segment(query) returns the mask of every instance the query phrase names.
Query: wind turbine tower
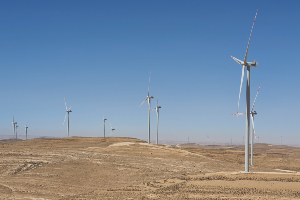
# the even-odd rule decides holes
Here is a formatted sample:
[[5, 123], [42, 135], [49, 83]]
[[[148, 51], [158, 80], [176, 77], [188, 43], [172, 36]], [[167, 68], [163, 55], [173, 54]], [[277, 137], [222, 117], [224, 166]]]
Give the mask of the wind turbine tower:
[[[161, 107], [162, 106], [158, 106], [158, 99], [157, 97], [157, 102], [156, 106], [153, 110], [155, 109], [156, 110], [157, 118], [157, 133], [156, 140], [156, 144], [158, 144], [158, 134], [159, 120], [159, 110]], [[158, 94], [159, 96], [159, 91]]]
[[12, 124], [14, 128], [13, 131], [13, 143], [15, 138], [15, 133], [17, 122], [14, 122], [14, 117], [13, 115], [13, 120]]
[[66, 109], [66, 114], [63, 125], [63, 127], [67, 116], [68, 116], [67, 133], [67, 137], [69, 137], [69, 113], [73, 111], [71, 111], [72, 105], [68, 110], [67, 107], [66, 103], [65, 98], [64, 98]]
[[113, 137], [113, 131], [115, 130], [115, 126], [114, 129], [111, 125], [111, 122], [110, 124], [111, 128], [111, 132], [110, 136]]
[[251, 165], [253, 165], [253, 146], [255, 133], [254, 124], [254, 115], [257, 115], [257, 112], [255, 111], [253, 111], [257, 97], [258, 94], [260, 90], [261, 84], [260, 85], [256, 95], [252, 108], [250, 114], [251, 114], [252, 126], [251, 142]]
[[209, 141], [209, 136], [207, 134], [208, 142], [208, 146], [210, 144]]
[[[246, 134], [245, 151], [245, 172], [249, 172], [249, 142], [250, 122], [250, 68], [252, 67], [256, 67], [259, 65], [258, 64], [255, 60], [252, 62], [247, 62], [247, 58], [249, 47], [251, 37], [253, 29], [258, 11], [259, 10], [257, 10], [254, 21], [252, 27], [250, 35], [246, 52], [245, 56], [244, 61], [242, 61], [232, 56], [231, 56], [235, 61], [243, 66], [242, 71], [241, 82], [240, 86], [239, 99], [240, 101], [240, 94], [241, 92], [244, 75], [244, 71], [246, 66], [247, 68], [247, 80], [246, 99], [246, 131], [245, 136]], [[238, 115], [239, 107], [239, 102], [238, 100], [238, 106], [237, 113]]]
[[27, 141], [27, 130], [28, 128], [26, 124], [25, 127], [26, 139]]
[[105, 121], [108, 120], [103, 118], [104, 128], [104, 139], [105, 137]]
[[[257, 97], [260, 90], [261, 84], [260, 85], [254, 101], [252, 108], [250, 113], [252, 122], [252, 127], [251, 142], [251, 165], [253, 165], [253, 148], [254, 140], [254, 136], [256, 137], [254, 125], [254, 115], [257, 115], [257, 112], [255, 111], [253, 111]], [[231, 114], [234, 115], [246, 115], [246, 113], [237, 113], [235, 114]]]
[[16, 142], [17, 140], [17, 131], [18, 125], [16, 125]]
[[149, 95], [150, 80], [151, 74], [151, 69], [150, 71], [149, 81], [148, 92], [148, 96], [146, 98], [139, 107], [141, 107], [142, 104], [148, 100], [149, 109], [148, 124], [148, 144], [150, 144], [150, 122], [151, 106], [151, 99], [155, 98], [154, 97]]

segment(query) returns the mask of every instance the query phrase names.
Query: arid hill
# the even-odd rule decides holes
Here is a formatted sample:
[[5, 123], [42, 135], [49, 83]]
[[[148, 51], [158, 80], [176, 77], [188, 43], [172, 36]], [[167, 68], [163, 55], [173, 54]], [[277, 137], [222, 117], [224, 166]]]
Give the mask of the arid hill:
[[253, 173], [241, 173], [244, 169], [244, 146], [203, 146], [195, 144], [174, 145], [176, 146], [149, 144], [141, 140], [130, 138], [92, 138], [70, 137], [72, 138], [46, 139], [36, 139], [15, 142], [7, 141], [0, 141], [0, 199], [243, 199], [300, 199], [300, 148], [284, 146], [274, 146], [266, 144], [255, 144], [254, 151], [254, 166], [250, 168]]

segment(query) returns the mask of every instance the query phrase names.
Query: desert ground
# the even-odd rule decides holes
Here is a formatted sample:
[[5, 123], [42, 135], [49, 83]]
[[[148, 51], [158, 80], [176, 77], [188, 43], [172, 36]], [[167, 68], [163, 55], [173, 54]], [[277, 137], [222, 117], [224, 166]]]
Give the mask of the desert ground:
[[285, 146], [277, 146], [265, 144], [254, 144], [254, 165], [250, 167], [251, 173], [244, 173], [244, 146], [208, 146], [193, 144], [171, 145], [163, 145], [149, 144], [138, 139], [128, 138], [101, 137], [97, 138], [69, 137], [71, 138], [40, 139], [12, 142], [8, 140], [0, 141], [0, 199], [300, 199], [300, 148]]

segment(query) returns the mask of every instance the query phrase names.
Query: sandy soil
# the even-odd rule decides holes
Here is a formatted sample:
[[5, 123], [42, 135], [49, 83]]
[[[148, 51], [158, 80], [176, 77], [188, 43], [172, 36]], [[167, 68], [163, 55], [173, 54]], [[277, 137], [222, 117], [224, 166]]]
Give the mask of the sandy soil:
[[129, 138], [84, 138], [70, 137], [72, 138], [48, 139], [36, 139], [16, 142], [0, 141], [0, 199], [300, 199], [300, 158], [300, 149], [286, 146], [272, 146], [265, 144], [255, 144], [254, 165], [250, 169], [252, 173], [243, 173], [244, 169], [244, 146], [202, 146], [194, 144], [174, 145], [176, 146], [148, 144], [140, 140]]

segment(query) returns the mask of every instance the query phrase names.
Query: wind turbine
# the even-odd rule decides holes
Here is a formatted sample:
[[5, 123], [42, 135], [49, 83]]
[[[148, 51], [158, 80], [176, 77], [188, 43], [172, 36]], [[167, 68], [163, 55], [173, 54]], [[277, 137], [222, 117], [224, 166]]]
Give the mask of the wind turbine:
[[14, 141], [15, 135], [15, 131], [17, 123], [18, 122], [14, 122], [14, 117], [13, 115], [13, 120], [12, 124], [14, 128], [13, 131], [13, 143]]
[[115, 126], [114, 129], [111, 125], [111, 122], [110, 124], [111, 128], [111, 132], [110, 136], [113, 137], [113, 131], [115, 130]]
[[148, 124], [148, 144], [150, 144], [150, 121], [151, 105], [151, 99], [155, 98], [153, 96], [149, 96], [150, 79], [151, 75], [151, 69], [150, 71], [149, 81], [148, 92], [148, 96], [146, 98], [139, 107], [141, 107], [141, 105], [148, 100], [149, 109]]
[[[152, 110], [156, 110], [157, 118], [157, 131], [156, 144], [158, 144], [158, 134], [159, 120], [159, 110], [161, 107], [162, 106], [158, 106], [158, 99], [157, 97], [157, 102], [156, 107]], [[158, 94], [159, 96], [159, 92], [158, 90]]]
[[27, 130], [28, 128], [26, 124], [25, 127], [26, 139], [27, 141]]
[[68, 110], [67, 107], [66, 102], [64, 97], [64, 100], [66, 108], [66, 114], [63, 124], [62, 128], [63, 127], [67, 116], [68, 116], [67, 132], [67, 137], [69, 137], [69, 113], [73, 111], [69, 110], [73, 107], [71, 106]]
[[105, 137], [105, 120], [108, 120], [103, 118], [104, 128], [104, 139]]
[[17, 140], [17, 131], [18, 125], [16, 125], [16, 142]]
[[256, 67], [259, 65], [258, 64], [255, 60], [252, 62], [247, 62], [247, 58], [249, 47], [251, 37], [253, 29], [258, 11], [257, 9], [257, 11], [253, 23], [250, 35], [246, 52], [245, 56], [244, 61], [242, 61], [232, 56], [231, 57], [238, 63], [243, 66], [242, 68], [242, 72], [240, 88], [238, 104], [237, 115], [239, 114], [239, 105], [240, 97], [242, 86], [244, 75], [244, 71], [246, 66], [247, 68], [247, 81], [246, 100], [246, 131], [245, 136], [246, 134], [245, 151], [245, 172], [249, 172], [249, 142], [250, 122], [250, 77], [250, 68], [252, 67]]
[[[253, 151], [254, 135], [256, 139], [256, 136], [254, 126], [254, 115], [257, 115], [257, 112], [252, 110], [254, 109], [254, 107], [258, 94], [260, 90], [261, 84], [260, 85], [254, 101], [253, 104], [252, 108], [250, 113], [252, 122], [252, 127], [251, 142], [251, 165], [253, 165]], [[234, 115], [246, 115], [246, 113], [239, 113], [237, 114], [231, 114]]]
[[209, 141], [209, 136], [207, 134], [208, 142], [208, 146], [210, 144]]
[[257, 112], [252, 110], [254, 109], [254, 107], [257, 97], [258, 94], [260, 90], [261, 84], [260, 85], [256, 95], [252, 108], [250, 114], [251, 114], [252, 126], [251, 142], [251, 165], [253, 165], [253, 150], [254, 136], [256, 137], [254, 126], [254, 115], [257, 115]]

